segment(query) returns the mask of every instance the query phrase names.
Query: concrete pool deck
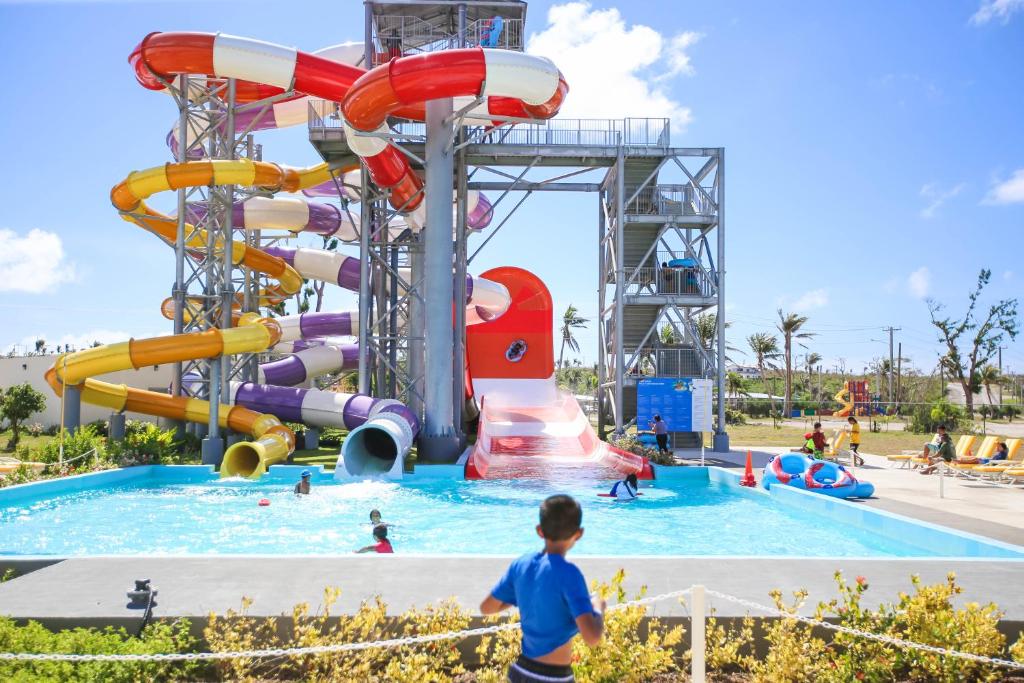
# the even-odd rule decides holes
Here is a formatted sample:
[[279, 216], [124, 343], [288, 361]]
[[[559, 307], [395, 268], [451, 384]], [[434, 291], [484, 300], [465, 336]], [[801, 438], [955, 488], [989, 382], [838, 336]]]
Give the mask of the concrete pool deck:
[[[392, 614], [452, 596], [472, 614], [508, 565], [509, 557], [354, 556], [331, 557], [263, 557], [79, 558], [65, 560], [0, 585], [0, 613], [20, 619], [34, 619], [51, 628], [111, 624], [129, 627], [140, 622], [141, 612], [127, 609], [125, 594], [137, 579], [149, 578], [157, 591], [155, 618], [185, 617], [204, 623], [211, 612], [221, 614], [239, 607], [243, 596], [253, 599], [249, 615], [290, 618], [292, 607], [299, 602], [321, 605], [324, 587], [338, 587], [342, 591], [334, 613], [351, 613], [362, 601], [380, 594]], [[996, 602], [1004, 613], [1004, 628], [1019, 628], [1024, 622], [1024, 591], [1015, 590], [1024, 574], [1024, 562], [909, 559], [807, 559], [630, 557], [622, 558], [575, 557], [588, 579], [609, 580], [619, 568], [626, 570], [626, 586], [630, 595], [645, 585], [649, 595], [663, 594], [697, 584], [766, 605], [770, 604], [769, 591], [778, 587], [790, 599], [792, 590], [807, 589], [811, 595], [802, 613], [811, 613], [816, 602], [837, 596], [833, 574], [840, 569], [849, 582], [862, 575], [870, 582], [864, 604], [896, 600], [899, 591], [910, 591], [912, 574], [919, 574], [925, 583], [944, 582], [947, 572], [955, 572], [964, 590], [960, 601]], [[687, 609], [673, 599], [652, 605], [649, 615], [665, 617], [688, 617]], [[708, 603], [722, 617], [744, 616], [747, 609], [711, 596]]]
[[[946, 476], [943, 482], [943, 497], [939, 497], [939, 477], [935, 475], [920, 475], [918, 471], [892, 467], [884, 456], [864, 453], [865, 465], [854, 469], [856, 477], [875, 484], [877, 497], [858, 502], [863, 505], [1017, 545], [1024, 545], [1024, 487], [1010, 488]], [[772, 455], [790, 451], [785, 447], [751, 447], [735, 446], [729, 454], [705, 452], [709, 463], [729, 467], [743, 467], [747, 450], [751, 451], [755, 475], [760, 482], [761, 470]], [[700, 451], [675, 451], [686, 463], [699, 462]]]

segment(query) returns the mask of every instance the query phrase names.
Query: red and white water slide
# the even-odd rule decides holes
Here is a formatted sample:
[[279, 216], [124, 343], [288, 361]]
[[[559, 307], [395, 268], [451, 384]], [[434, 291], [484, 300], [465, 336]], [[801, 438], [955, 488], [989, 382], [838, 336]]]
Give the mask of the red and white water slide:
[[[553, 350], [552, 300], [549, 291], [541, 280], [528, 271], [513, 267], [501, 267], [485, 272], [483, 278], [505, 285], [512, 300], [507, 311], [499, 318], [467, 329], [467, 356], [473, 391], [481, 410], [477, 441], [464, 467], [467, 479], [543, 477], [556, 468], [583, 467], [614, 478], [633, 472], [643, 479], [654, 479], [654, 470], [646, 458], [621, 450], [599, 440], [589, 420], [574, 397], [559, 390], [556, 385]], [[514, 345], [526, 350], [519, 355], [510, 351]]]

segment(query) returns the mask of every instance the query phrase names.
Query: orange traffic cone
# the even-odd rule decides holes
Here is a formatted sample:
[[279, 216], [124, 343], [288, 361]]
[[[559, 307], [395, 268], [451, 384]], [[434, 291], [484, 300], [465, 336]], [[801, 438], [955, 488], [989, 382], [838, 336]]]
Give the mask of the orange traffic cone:
[[745, 472], [740, 482], [741, 486], [754, 487], [757, 485], [753, 472], [752, 463], [752, 456], [751, 451], [748, 450], [746, 459]]

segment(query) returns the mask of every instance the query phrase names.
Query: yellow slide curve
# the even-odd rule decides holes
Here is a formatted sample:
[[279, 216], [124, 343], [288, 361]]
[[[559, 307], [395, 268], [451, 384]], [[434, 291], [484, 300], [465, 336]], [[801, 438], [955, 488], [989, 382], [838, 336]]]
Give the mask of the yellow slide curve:
[[[276, 321], [249, 312], [236, 318], [238, 327], [128, 341], [59, 355], [45, 378], [56, 394], [62, 397], [65, 385], [78, 387], [83, 401], [119, 412], [127, 411], [206, 424], [209, 416], [209, 401], [174, 396], [91, 379], [97, 375], [167, 363], [216, 358], [223, 355], [261, 352], [277, 343], [282, 333]], [[280, 191], [296, 191], [330, 179], [332, 172], [326, 163], [303, 169], [292, 169], [253, 160], [212, 160], [170, 164], [134, 172], [111, 190], [111, 200], [124, 219], [157, 234], [173, 246], [177, 233], [177, 219], [149, 208], [144, 201], [157, 192], [204, 185], [234, 184]], [[259, 477], [272, 464], [285, 460], [295, 447], [295, 434], [276, 417], [239, 406], [219, 405], [219, 426], [254, 436], [254, 441], [236, 443], [227, 449], [221, 468], [221, 476]], [[232, 259], [235, 264], [272, 278], [278, 282], [260, 295], [269, 299], [289, 297], [301, 288], [302, 278], [286, 261], [232, 239]], [[207, 232], [186, 224], [186, 248], [206, 251]], [[218, 252], [224, 248], [224, 240], [218, 236], [215, 248]]]

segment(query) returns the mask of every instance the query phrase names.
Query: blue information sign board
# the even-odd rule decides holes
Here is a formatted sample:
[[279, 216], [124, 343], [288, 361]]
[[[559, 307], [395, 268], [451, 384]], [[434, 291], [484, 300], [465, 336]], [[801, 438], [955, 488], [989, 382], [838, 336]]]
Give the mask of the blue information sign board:
[[685, 378], [648, 378], [639, 381], [637, 395], [637, 429], [647, 429], [655, 414], [659, 414], [666, 423], [670, 432], [710, 431], [710, 381], [705, 379]]

